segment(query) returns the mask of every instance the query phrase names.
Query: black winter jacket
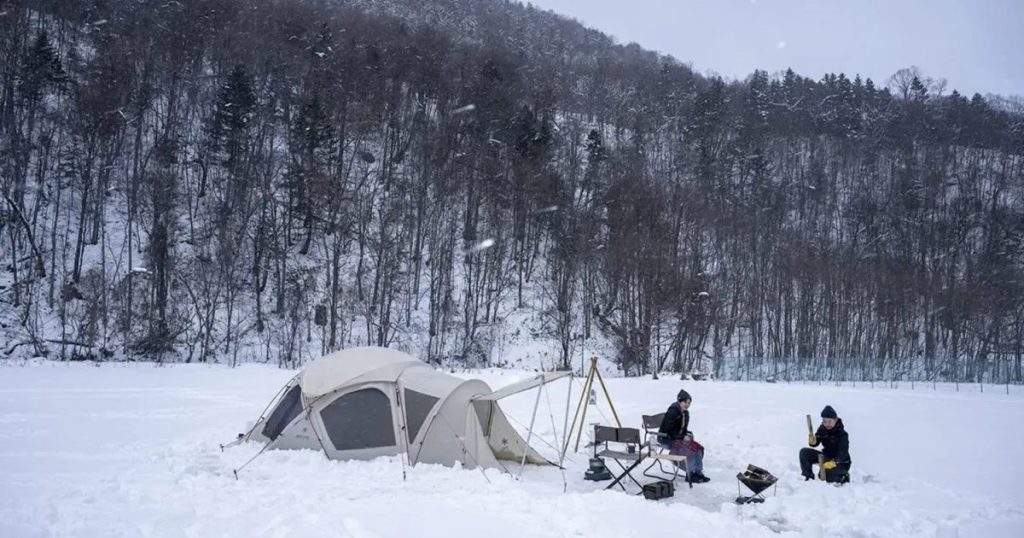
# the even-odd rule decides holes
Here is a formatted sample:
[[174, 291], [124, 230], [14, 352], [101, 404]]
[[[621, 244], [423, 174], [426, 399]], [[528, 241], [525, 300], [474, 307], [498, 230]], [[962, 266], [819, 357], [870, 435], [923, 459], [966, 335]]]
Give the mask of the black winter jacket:
[[659, 438], [663, 437], [672, 440], [682, 439], [688, 433], [689, 411], [681, 409], [679, 402], [674, 402], [669, 407], [665, 414], [659, 429]]
[[815, 434], [817, 442], [813, 446], [818, 446], [819, 442], [822, 446], [822, 452], [826, 458], [834, 460], [838, 463], [847, 463], [851, 462], [849, 451], [849, 439], [848, 434], [845, 430], [842, 419], [837, 419], [836, 425], [830, 430], [821, 425]]

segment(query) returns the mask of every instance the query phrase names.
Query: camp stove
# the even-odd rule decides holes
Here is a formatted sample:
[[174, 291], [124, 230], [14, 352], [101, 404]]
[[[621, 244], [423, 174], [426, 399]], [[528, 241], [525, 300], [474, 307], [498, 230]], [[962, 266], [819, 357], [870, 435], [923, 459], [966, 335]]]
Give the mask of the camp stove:
[[592, 481], [599, 481], [608, 480], [613, 477], [612, 473], [606, 467], [603, 459], [598, 457], [589, 458], [589, 468], [585, 473], [584, 479]]

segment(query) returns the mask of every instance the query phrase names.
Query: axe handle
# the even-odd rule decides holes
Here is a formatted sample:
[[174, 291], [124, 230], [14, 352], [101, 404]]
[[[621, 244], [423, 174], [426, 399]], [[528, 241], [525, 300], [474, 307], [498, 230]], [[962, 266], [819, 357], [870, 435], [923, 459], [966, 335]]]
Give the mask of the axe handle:
[[[822, 465], [825, 460], [825, 456], [822, 454], [818, 454], [818, 462], [819, 466], [818, 473], [818, 477], [821, 481], [826, 479], [826, 471]], [[811, 416], [809, 413], [806, 417], [806, 421], [809, 435], [814, 435], [814, 434]]]

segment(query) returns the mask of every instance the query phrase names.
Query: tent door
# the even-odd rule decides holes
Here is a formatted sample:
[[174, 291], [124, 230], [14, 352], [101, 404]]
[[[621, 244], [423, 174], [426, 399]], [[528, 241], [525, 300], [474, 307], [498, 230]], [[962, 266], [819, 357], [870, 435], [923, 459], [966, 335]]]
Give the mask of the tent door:
[[371, 459], [378, 456], [399, 454], [404, 448], [401, 436], [401, 410], [396, 404], [395, 383], [369, 383], [350, 387], [345, 390], [325, 397], [313, 407], [311, 419], [328, 456], [333, 459]]

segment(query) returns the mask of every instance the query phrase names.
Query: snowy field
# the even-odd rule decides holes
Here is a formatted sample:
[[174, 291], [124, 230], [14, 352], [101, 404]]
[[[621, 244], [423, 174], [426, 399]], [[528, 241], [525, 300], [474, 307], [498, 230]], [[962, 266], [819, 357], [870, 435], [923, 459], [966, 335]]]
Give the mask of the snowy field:
[[[655, 503], [581, 479], [588, 461], [585, 449], [573, 456], [564, 473], [555, 468], [528, 467], [520, 479], [497, 471], [464, 470], [425, 465], [404, 469], [401, 458], [336, 463], [313, 451], [266, 452], [234, 478], [232, 471], [258, 452], [258, 445], [218, 448], [253, 421], [292, 372], [261, 366], [240, 367], [47, 364], [0, 367], [0, 537], [71, 536], [299, 537], [330, 536], [372, 537], [681, 536], [1017, 537], [1024, 535], [1024, 450], [1024, 392], [977, 386], [898, 388], [679, 381], [675, 379], [607, 379], [612, 398], [625, 425], [636, 426], [642, 413], [663, 412], [680, 387], [693, 394], [691, 428], [707, 449], [705, 472], [713, 481]], [[806, 441], [805, 413], [817, 414], [825, 403], [835, 406], [850, 432], [853, 484], [841, 487], [801, 481], [796, 454]], [[763, 505], [735, 506], [736, 474], [751, 462], [781, 477], [776, 490]], [[562, 430], [565, 381], [541, 397], [537, 432], [552, 444], [553, 423]], [[502, 403], [513, 421], [528, 423], [535, 392]], [[482, 372], [479, 376], [496, 388], [529, 375], [525, 373]], [[589, 410], [588, 421], [610, 422], [610, 411], [603, 402]], [[548, 454], [552, 450], [536, 439], [533, 444]]]

